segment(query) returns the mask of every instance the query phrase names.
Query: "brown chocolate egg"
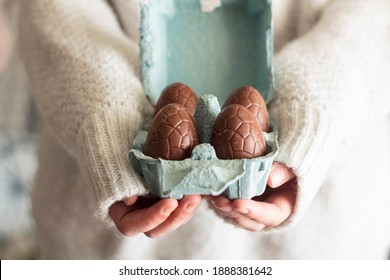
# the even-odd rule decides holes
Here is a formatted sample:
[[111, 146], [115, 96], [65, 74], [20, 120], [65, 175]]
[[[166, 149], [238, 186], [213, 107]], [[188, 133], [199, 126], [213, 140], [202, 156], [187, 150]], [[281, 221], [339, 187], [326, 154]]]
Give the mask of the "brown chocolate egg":
[[245, 86], [238, 88], [232, 92], [224, 103], [223, 107], [233, 104], [239, 104], [247, 108], [255, 117], [259, 123], [262, 131], [268, 132], [269, 128], [269, 122], [268, 113], [267, 109], [266, 104], [261, 94], [254, 88], [250, 86]]
[[266, 152], [266, 144], [259, 124], [251, 112], [243, 106], [238, 104], [232, 104], [224, 108], [216, 118], [211, 137], [211, 145], [215, 148], [216, 154], [219, 159], [232, 159], [253, 158], [263, 156]]
[[156, 109], [155, 114], [157, 114], [160, 109], [169, 104], [175, 103], [180, 104], [187, 108], [192, 115], [194, 115], [196, 108], [197, 100], [197, 96], [192, 89], [188, 86], [182, 83], [174, 83], [167, 86], [162, 92], [156, 105]]
[[165, 106], [157, 113], [153, 120], [149, 129], [144, 148], [144, 152], [145, 154], [154, 158], [160, 158], [168, 160], [182, 160], [191, 156], [192, 149], [199, 144], [199, 136], [194, 118], [188, 110], [184, 106], [174, 103]]

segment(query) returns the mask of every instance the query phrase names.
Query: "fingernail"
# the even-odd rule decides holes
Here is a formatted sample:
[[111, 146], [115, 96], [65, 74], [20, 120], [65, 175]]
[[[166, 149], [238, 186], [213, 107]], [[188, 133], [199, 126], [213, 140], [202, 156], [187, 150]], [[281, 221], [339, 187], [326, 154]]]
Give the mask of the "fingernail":
[[270, 179], [272, 186], [278, 186], [283, 183], [283, 182], [285, 178], [285, 172], [280, 168], [276, 168], [278, 169], [274, 171], [271, 176]]
[[232, 210], [233, 209], [229, 206], [224, 206], [226, 207], [220, 207], [219, 210], [225, 212], [231, 212]]
[[195, 209], [196, 205], [192, 203], [191, 203], [186, 206], [186, 210], [189, 212], [191, 212]]
[[171, 214], [172, 210], [172, 208], [167, 207], [169, 208], [164, 208], [162, 211], [163, 215], [168, 216]]
[[130, 198], [126, 197], [123, 199], [123, 202], [128, 206], [130, 206], [132, 203]]
[[240, 208], [235, 210], [240, 213], [245, 215], [249, 213], [249, 210], [245, 208]]

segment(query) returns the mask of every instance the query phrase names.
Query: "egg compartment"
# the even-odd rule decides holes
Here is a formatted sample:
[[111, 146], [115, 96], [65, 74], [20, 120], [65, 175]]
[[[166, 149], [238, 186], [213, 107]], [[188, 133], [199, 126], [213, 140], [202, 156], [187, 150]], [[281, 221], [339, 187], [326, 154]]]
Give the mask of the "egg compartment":
[[[210, 93], [217, 97], [221, 106], [231, 91], [245, 85], [253, 86], [260, 92], [266, 102], [270, 102], [274, 91], [272, 67], [272, 57], [273, 53], [271, 0], [222, 0], [218, 1], [182, 0], [149, 0], [148, 4], [141, 6], [140, 49], [142, 62], [141, 67], [142, 81], [145, 92], [153, 104], [156, 104], [162, 90], [169, 84], [179, 82], [189, 85], [199, 95]], [[211, 11], [206, 6], [205, 1], [221, 4]]]
[[210, 138], [215, 119], [221, 110], [216, 97], [212, 95], [205, 95], [199, 99], [196, 111], [195, 118], [202, 143], [193, 148], [191, 157], [180, 161], [157, 159], [147, 156], [143, 152], [150, 120], [146, 121], [142, 129], [134, 139], [133, 146], [129, 153], [129, 159], [134, 168], [144, 179], [150, 193], [160, 197], [169, 197], [179, 199], [188, 194], [223, 195], [230, 199], [245, 198], [249, 199], [264, 192], [271, 165], [278, 151], [277, 132], [275, 125], [271, 122], [269, 132], [263, 132], [263, 136], [266, 142], [266, 155], [251, 159], [244, 159], [222, 160], [217, 158], [214, 148], [208, 142]]
[[260, 92], [267, 103], [271, 100], [274, 91], [272, 69], [272, 23], [271, 0], [224, 0], [218, 1], [180, 0], [151, 0], [141, 7], [141, 39], [140, 43], [142, 83], [146, 94], [152, 103], [156, 104], [163, 89], [169, 84], [179, 82], [187, 84], [200, 96], [195, 116], [202, 144], [195, 147], [190, 158], [180, 161], [172, 161], [152, 158], [142, 154], [150, 119], [144, 126], [135, 139], [133, 148], [129, 153], [129, 159], [134, 168], [145, 180], [148, 189], [152, 194], [162, 197], [180, 198], [186, 194], [224, 195], [230, 199], [249, 198], [259, 195], [264, 191], [272, 163], [278, 151], [276, 126], [271, 124], [269, 133], [263, 133], [267, 146], [267, 155], [252, 159], [219, 160], [216, 156], [214, 149], [208, 142], [216, 115], [231, 91], [244, 85], [253, 86]]

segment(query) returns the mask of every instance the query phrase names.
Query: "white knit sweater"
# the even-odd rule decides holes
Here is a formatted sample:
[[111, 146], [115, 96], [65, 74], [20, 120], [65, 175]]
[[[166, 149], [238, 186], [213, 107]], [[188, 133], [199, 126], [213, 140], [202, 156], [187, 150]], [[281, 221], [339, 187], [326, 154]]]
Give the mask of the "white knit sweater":
[[[24, 57], [37, 105], [44, 120], [40, 149], [40, 166], [33, 198], [33, 208], [44, 258], [321, 258], [385, 258], [390, 247], [390, 176], [388, 172], [390, 165], [390, 121], [390, 1], [386, 0], [303, 0], [273, 0], [275, 53], [274, 66], [276, 94], [270, 105], [271, 118], [279, 125], [280, 152], [277, 159], [292, 168], [298, 177], [298, 194], [293, 213], [286, 222], [274, 230], [268, 230], [264, 233], [251, 233], [224, 222], [204, 205], [190, 223], [166, 237], [154, 240], [141, 236], [123, 239], [104, 226], [103, 221], [109, 220], [108, 208], [114, 202], [128, 196], [145, 194], [145, 187], [127, 160], [127, 152], [145, 114], [150, 114], [153, 110], [144, 94], [139, 78], [138, 28], [139, 24], [138, 1], [114, 0], [108, 2], [101, 0], [29, 0], [22, 4], [21, 34]], [[371, 234], [369, 246], [361, 240]]]

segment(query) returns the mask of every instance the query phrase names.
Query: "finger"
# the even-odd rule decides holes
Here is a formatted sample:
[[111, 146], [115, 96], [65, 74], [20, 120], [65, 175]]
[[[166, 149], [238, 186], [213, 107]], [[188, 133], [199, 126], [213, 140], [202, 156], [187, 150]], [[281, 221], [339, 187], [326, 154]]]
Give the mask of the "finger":
[[269, 177], [267, 183], [271, 188], [275, 188], [280, 186], [289, 181], [295, 177], [295, 175], [291, 169], [287, 167], [282, 163], [278, 162], [274, 162], [272, 165]]
[[[211, 200], [214, 206], [220, 214], [230, 219], [236, 225], [248, 230], [253, 231], [261, 231], [265, 226], [265, 225], [251, 219], [246, 216], [248, 214], [247, 210], [242, 207], [237, 209], [238, 208], [233, 208], [233, 203], [225, 197], [222, 196], [218, 197], [212, 197]], [[236, 210], [242, 210], [240, 212]]]
[[144, 233], [149, 237], [154, 238], [170, 232], [176, 229], [190, 220], [194, 214], [202, 199], [200, 195], [190, 195], [184, 197], [181, 201], [180, 199], [178, 206], [170, 215], [165, 221], [156, 227], [149, 231]]
[[129, 211], [129, 206], [126, 205], [124, 201], [117, 201], [119, 202], [115, 202], [109, 209], [109, 214], [117, 227], [119, 227], [122, 217]]
[[227, 198], [223, 196], [211, 196], [210, 199], [212, 203], [213, 206], [218, 210], [225, 213], [228, 213], [232, 211], [232, 206], [231, 208], [232, 201]]
[[247, 230], [255, 232], [258, 232], [262, 230], [266, 227], [264, 224], [258, 222], [251, 219], [250, 219], [244, 215], [240, 215], [235, 218], [232, 218], [232, 222], [238, 226], [239, 226]]
[[111, 213], [112, 216], [115, 217], [117, 227], [124, 235], [129, 236], [133, 236], [144, 232], [148, 232], [162, 223], [163, 223], [176, 208], [178, 204], [176, 199], [163, 199], [158, 202], [152, 206], [148, 208], [144, 208], [135, 210], [131, 207], [124, 208], [123, 205], [117, 208], [116, 205], [113, 205]]
[[295, 202], [296, 192], [294, 187], [297, 181], [292, 180], [286, 184], [292, 185], [290, 188], [284, 188], [281, 190], [273, 193], [268, 196], [264, 202], [251, 200], [240, 199], [233, 201], [232, 206], [234, 210], [244, 215], [248, 218], [256, 222], [261, 223], [269, 227], [273, 227], [278, 225], [285, 221], [289, 217], [292, 212]]
[[130, 206], [134, 204], [135, 204], [138, 199], [138, 196], [133, 196], [131, 197], [127, 197], [123, 199], [123, 202], [126, 204], [124, 205]]

